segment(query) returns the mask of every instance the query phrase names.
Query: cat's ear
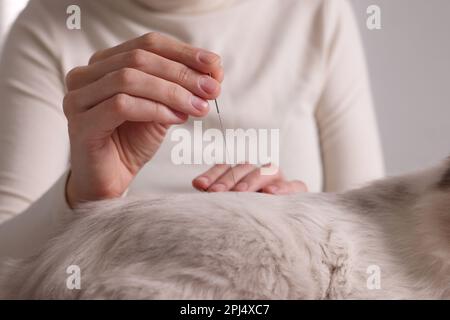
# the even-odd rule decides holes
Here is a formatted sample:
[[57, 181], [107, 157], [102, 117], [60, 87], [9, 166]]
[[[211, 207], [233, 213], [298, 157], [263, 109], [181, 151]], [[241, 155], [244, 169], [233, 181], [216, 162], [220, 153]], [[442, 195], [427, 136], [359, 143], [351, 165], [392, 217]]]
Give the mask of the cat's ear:
[[450, 157], [449, 157], [446, 162], [447, 164], [447, 168], [444, 172], [440, 180], [437, 185], [439, 189], [444, 190], [450, 190]]

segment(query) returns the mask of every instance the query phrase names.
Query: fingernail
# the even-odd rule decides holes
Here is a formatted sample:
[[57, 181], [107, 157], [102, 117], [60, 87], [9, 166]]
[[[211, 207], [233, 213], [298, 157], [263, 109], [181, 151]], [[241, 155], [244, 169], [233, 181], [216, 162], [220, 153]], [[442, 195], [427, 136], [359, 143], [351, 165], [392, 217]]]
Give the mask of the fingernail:
[[218, 86], [215, 80], [214, 80], [210, 77], [201, 77], [199, 81], [200, 88], [208, 94], [212, 94], [216, 92], [218, 87]]
[[235, 189], [236, 191], [243, 192], [247, 190], [248, 190], [248, 184], [244, 182], [240, 183], [235, 187]]
[[191, 101], [192, 106], [197, 109], [197, 110], [202, 111], [208, 108], [208, 102], [196, 96], [192, 96]]
[[268, 186], [267, 189], [268, 192], [271, 193], [275, 193], [277, 192], [279, 188], [276, 186]]
[[207, 187], [208, 183], [208, 178], [204, 177], [200, 177], [196, 179], [197, 182], [204, 187]]
[[201, 63], [208, 64], [208, 65], [216, 62], [216, 61], [221, 58], [217, 55], [213, 53], [205, 51], [200, 51], [198, 55], [198, 58]]
[[222, 192], [226, 190], [226, 186], [222, 184], [214, 184], [209, 190], [209, 191], [214, 192]]

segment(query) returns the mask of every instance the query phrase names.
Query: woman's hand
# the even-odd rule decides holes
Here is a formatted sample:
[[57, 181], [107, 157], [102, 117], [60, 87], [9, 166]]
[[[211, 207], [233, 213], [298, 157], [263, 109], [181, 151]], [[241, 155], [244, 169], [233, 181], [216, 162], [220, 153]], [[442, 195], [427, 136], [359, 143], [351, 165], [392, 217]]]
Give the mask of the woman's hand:
[[275, 175], [261, 175], [261, 168], [255, 166], [250, 164], [242, 164], [235, 166], [231, 169], [231, 165], [221, 164], [214, 166], [210, 169], [192, 181], [193, 186], [198, 190], [212, 192], [224, 192], [228, 191], [245, 192], [260, 192], [277, 195], [283, 195], [301, 192], [307, 192], [307, 187], [302, 181], [286, 181], [279, 169]]
[[66, 192], [69, 205], [73, 207], [79, 202], [84, 201], [118, 197], [122, 195], [140, 169], [154, 156], [163, 140], [170, 125], [184, 123], [189, 116], [204, 117], [209, 111], [207, 100], [216, 98], [220, 92], [220, 84], [223, 79], [223, 72], [219, 55], [193, 47], [157, 33], [151, 33], [97, 53], [92, 56], [87, 66], [77, 67], [69, 72], [66, 78], [68, 90], [63, 102], [64, 112], [68, 120], [69, 133], [71, 148], [71, 173], [68, 180]]

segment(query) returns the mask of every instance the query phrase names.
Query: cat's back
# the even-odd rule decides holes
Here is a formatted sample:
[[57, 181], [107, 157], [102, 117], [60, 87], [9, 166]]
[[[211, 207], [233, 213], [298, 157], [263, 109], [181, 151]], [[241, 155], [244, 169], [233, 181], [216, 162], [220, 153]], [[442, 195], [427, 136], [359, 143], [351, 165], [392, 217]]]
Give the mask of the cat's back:
[[[16, 279], [28, 278], [27, 282], [18, 284], [17, 292], [19, 296], [47, 298], [78, 297], [110, 297], [119, 291], [121, 295], [116, 298], [196, 298], [240, 298], [320, 298], [326, 284], [313, 285], [314, 279], [305, 276], [314, 268], [309, 246], [297, 236], [298, 228], [292, 228], [292, 217], [297, 209], [297, 197], [278, 197], [255, 193], [241, 193], [193, 194], [139, 197], [114, 200], [88, 204], [78, 210], [73, 221], [68, 222], [61, 232], [37, 258], [21, 264], [16, 273]], [[79, 292], [69, 292], [65, 286], [66, 268], [71, 265], [78, 265], [83, 275], [83, 282], [87, 288]], [[137, 285], [139, 293], [126, 289], [133, 283]], [[122, 284], [126, 287], [118, 290]], [[296, 224], [301, 225], [301, 219]]]

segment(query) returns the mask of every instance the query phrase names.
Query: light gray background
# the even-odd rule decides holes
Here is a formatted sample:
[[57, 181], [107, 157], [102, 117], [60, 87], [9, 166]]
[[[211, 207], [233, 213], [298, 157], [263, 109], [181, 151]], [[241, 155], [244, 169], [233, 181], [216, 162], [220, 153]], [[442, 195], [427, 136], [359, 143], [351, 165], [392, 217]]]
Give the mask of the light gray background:
[[[380, 128], [388, 174], [397, 174], [432, 164], [450, 155], [450, 0], [352, 0], [366, 50], [375, 102]], [[382, 14], [382, 30], [369, 31], [366, 26], [367, 7], [372, 4], [380, 6]]]
[[[430, 165], [450, 154], [450, 4], [450, 0], [350, 0], [354, 6], [366, 50], [385, 158], [388, 174], [396, 174]], [[12, 17], [12, 13], [22, 7], [26, 0], [0, 0], [0, 47], [1, 45], [1, 36]], [[367, 7], [373, 4], [380, 6], [382, 11], [382, 30], [370, 31], [366, 28]]]

